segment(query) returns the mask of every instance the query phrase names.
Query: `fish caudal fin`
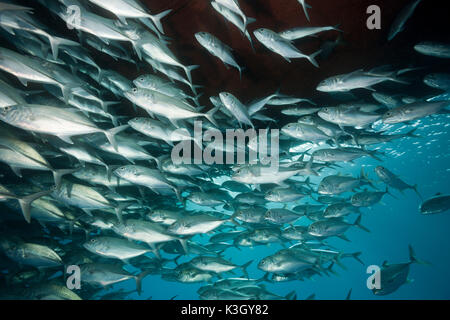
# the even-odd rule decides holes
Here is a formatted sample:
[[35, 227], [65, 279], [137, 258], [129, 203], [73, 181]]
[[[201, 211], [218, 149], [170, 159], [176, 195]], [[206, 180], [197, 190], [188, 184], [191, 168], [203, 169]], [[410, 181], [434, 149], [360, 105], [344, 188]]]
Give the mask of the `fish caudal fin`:
[[247, 277], [247, 279], [249, 279], [249, 275], [247, 269], [251, 264], [254, 261], [252, 260], [249, 261], [241, 266], [240, 267], [242, 270], [245, 277]]
[[[192, 77], [191, 72], [199, 67], [199, 65], [193, 65], [189, 66], [184, 66], [182, 67], [184, 70], [187, 77], [188, 82], [191, 84], [192, 84]], [[195, 87], [192, 87], [193, 91]], [[194, 90], [193, 92], [196, 94], [196, 93]]]
[[286, 300], [295, 300], [297, 299], [297, 295], [294, 289], [293, 291], [289, 292], [285, 297]]
[[218, 128], [219, 127], [213, 116], [219, 109], [220, 107], [216, 106], [218, 107], [215, 107], [206, 113], [204, 115], [205, 118], [209, 120], [212, 124]]
[[348, 292], [346, 297], [345, 300], [351, 300], [351, 297], [352, 289], [350, 289], [349, 292]]
[[53, 175], [56, 189], [59, 189], [61, 184], [61, 180], [63, 176], [67, 174], [71, 174], [79, 170], [79, 168], [75, 168], [73, 169], [56, 169], [52, 170]]
[[369, 232], [371, 231], [362, 225], [361, 224], [361, 217], [362, 217], [360, 214], [353, 225], [367, 232]]
[[310, 20], [309, 14], [307, 9], [311, 9], [312, 7], [308, 4], [306, 2], [302, 1], [301, 3], [306, 17], [309, 22]]
[[351, 254], [352, 257], [363, 265], [365, 265], [364, 262], [358, 257], [363, 253], [361, 252], [356, 252]]
[[72, 46], [79, 46], [80, 44], [76, 42], [67, 39], [51, 36], [50, 35], [48, 39], [51, 47], [53, 58], [56, 60], [58, 58], [59, 50], [59, 46], [63, 45]]
[[312, 64], [316, 67], [319, 68], [319, 65], [317, 61], [316, 62], [316, 57], [321, 54], [323, 50], [322, 49], [318, 50], [318, 51], [314, 53], [309, 56], [307, 56], [307, 58], [311, 63]]
[[169, 10], [164, 11], [156, 15], [149, 15], [149, 17], [152, 21], [158, 30], [163, 34], [164, 34], [164, 31], [161, 22], [162, 19], [169, 14], [172, 10], [173, 9], [169, 9]]
[[18, 197], [16, 198], [19, 202], [23, 215], [26, 221], [29, 223], [31, 222], [31, 203], [39, 198], [40, 198], [51, 193], [53, 191], [51, 190], [45, 190], [47, 191], [42, 191], [26, 196], [22, 197]]
[[179, 239], [179, 241], [183, 249], [185, 254], [188, 254], [189, 250], [187, 240], [185, 239]]
[[141, 294], [142, 290], [142, 281], [147, 275], [151, 274], [151, 271], [147, 270], [142, 272], [138, 275], [135, 277], [136, 283], [136, 290], [139, 296]]
[[116, 208], [115, 206], [115, 211], [117, 218], [119, 222], [119, 223], [123, 223], [123, 210], [127, 208], [127, 207], [131, 205], [131, 203], [121, 202]]
[[420, 259], [418, 258], [417, 257], [413, 248], [410, 244], [408, 247], [409, 251], [409, 255], [410, 263], [416, 263], [426, 265], [430, 265], [432, 264], [428, 262]]
[[416, 184], [412, 186], [410, 186], [411, 190], [412, 188], [421, 200], [422, 201], [423, 201], [423, 197], [421, 195], [418, 190], [418, 185]]
[[117, 142], [115, 138], [115, 135], [122, 131], [126, 130], [129, 126], [128, 124], [126, 125], [124, 125], [107, 130], [104, 131], [104, 133], [106, 137], [115, 150], [118, 151], [118, 146]]
[[315, 300], [316, 295], [314, 294], [313, 294], [309, 295], [309, 296], [304, 299], [306, 300]]

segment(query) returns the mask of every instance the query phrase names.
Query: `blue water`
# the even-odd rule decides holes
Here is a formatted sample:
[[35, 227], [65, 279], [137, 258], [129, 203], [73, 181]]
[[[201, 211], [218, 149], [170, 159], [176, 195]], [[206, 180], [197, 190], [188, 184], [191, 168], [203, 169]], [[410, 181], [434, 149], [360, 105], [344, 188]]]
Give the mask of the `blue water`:
[[[268, 290], [283, 296], [293, 290], [297, 291], [298, 299], [303, 299], [315, 292], [317, 299], [345, 299], [348, 290], [352, 289], [352, 299], [450, 299], [450, 236], [449, 232], [450, 214], [421, 215], [418, 210], [421, 200], [413, 190], [406, 190], [403, 194], [393, 189], [396, 199], [388, 195], [384, 196], [382, 202], [370, 208], [363, 208], [362, 224], [371, 230], [369, 234], [357, 228], [350, 228], [345, 234], [352, 242], [347, 242], [340, 239], [332, 238], [326, 241], [344, 252], [361, 251], [365, 266], [350, 258], [342, 260], [347, 270], [336, 266], [334, 270], [340, 274], [320, 277], [316, 276], [311, 280], [276, 283], [265, 283]], [[409, 184], [417, 184], [420, 194], [426, 199], [440, 192], [447, 195], [450, 191], [450, 146], [449, 115], [436, 115], [417, 121], [410, 125], [397, 125], [390, 127], [389, 133], [407, 132], [411, 127], [418, 127], [416, 132], [422, 138], [407, 138], [376, 146], [381, 150], [387, 153], [382, 164]], [[384, 296], [375, 296], [366, 286], [367, 277], [366, 268], [370, 265], [381, 265], [386, 260], [390, 263], [409, 262], [408, 244], [412, 245], [418, 257], [431, 263], [431, 265], [412, 264], [409, 276], [412, 282], [405, 284], [394, 293]], [[176, 295], [176, 299], [198, 299], [197, 289], [206, 284], [185, 284], [164, 281], [158, 276], [147, 276], [143, 282], [143, 292], [141, 296], [134, 294], [128, 297], [135, 299], [169, 299]], [[260, 278], [265, 274], [255, 267], [260, 259], [283, 248], [277, 244], [238, 249], [232, 248], [226, 250], [225, 257], [240, 265], [254, 258], [254, 262], [248, 269], [251, 278]], [[380, 162], [366, 158], [349, 165], [343, 164], [339, 171], [357, 176], [362, 165], [371, 178], [377, 180], [373, 170]], [[136, 287], [132, 280], [114, 287], [132, 290]], [[196, 236], [193, 240], [207, 241], [207, 237]], [[356, 217], [351, 216], [346, 219], [352, 223]], [[304, 198], [300, 203], [314, 203]], [[383, 190], [385, 185], [379, 184], [379, 188]], [[324, 171], [319, 180], [329, 171]]]

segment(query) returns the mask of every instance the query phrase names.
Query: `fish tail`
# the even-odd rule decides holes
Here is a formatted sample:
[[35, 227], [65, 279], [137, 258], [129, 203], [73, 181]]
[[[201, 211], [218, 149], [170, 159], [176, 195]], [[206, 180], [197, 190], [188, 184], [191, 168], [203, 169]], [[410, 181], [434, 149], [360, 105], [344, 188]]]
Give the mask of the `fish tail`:
[[199, 98], [204, 94], [202, 93], [199, 94], [195, 94], [195, 96], [187, 96], [187, 98], [194, 102], [196, 106], [200, 107]]
[[108, 181], [111, 181], [112, 176], [114, 172], [114, 170], [115, 170], [121, 166], [119, 165], [106, 165], [106, 169], [107, 177]]
[[348, 292], [346, 297], [345, 300], [351, 300], [352, 287]]
[[333, 270], [334, 264], [334, 262], [332, 262], [327, 268], [325, 271], [328, 273], [328, 272], [336, 276], [340, 275], [335, 271]]
[[[175, 189], [173, 189], [175, 193], [177, 198], [180, 202], [184, 204], [185, 203], [185, 199], [182, 198], [184, 197], [182, 197], [180, 189], [176, 187], [173, 188]], [[160, 165], [158, 165], [158, 168], [160, 168]]]
[[410, 244], [408, 247], [409, 251], [409, 255], [410, 263], [416, 263], [426, 265], [430, 265], [432, 264], [428, 262], [420, 259], [418, 258], [417, 257], [413, 248]]
[[[100, 82], [103, 76], [103, 70], [100, 68], [98, 68], [97, 79], [95, 79], [99, 82]], [[103, 108], [103, 104], [102, 102], [102, 106]]]
[[[191, 72], [199, 67], [199, 65], [192, 65], [190, 66], [184, 66], [182, 67], [185, 72], [187, 79], [190, 84], [192, 84], [192, 79]], [[190, 87], [194, 90], [195, 88], [194, 86]], [[195, 90], [194, 93], [196, 94]]]
[[410, 82], [400, 79], [397, 77], [397, 72], [395, 71], [391, 74], [390, 74], [387, 76], [388, 80], [394, 82], [402, 84], [409, 85], [410, 83]]
[[72, 92], [72, 90], [80, 86], [77, 84], [62, 84], [60, 85], [59, 86], [65, 103], [68, 104], [70, 96]]
[[308, 188], [310, 188], [312, 191], [312, 186], [309, 175], [305, 180], [304, 182]]
[[344, 33], [342, 32], [344, 31], [340, 29], [341, 23], [338, 23], [340, 24], [335, 24], [337, 25], [333, 26], [333, 30], [340, 32]]
[[249, 275], [247, 269], [247, 268], [252, 264], [253, 260], [251, 260], [241, 266], [240, 267], [242, 270], [245, 277], [247, 277], [247, 279], [249, 279]]
[[316, 57], [321, 54], [323, 50], [322, 49], [318, 50], [318, 51], [314, 53], [309, 56], [307, 56], [307, 58], [315, 67], [319, 68], [319, 65], [317, 61], [316, 62]]
[[141, 294], [142, 290], [142, 280], [152, 272], [149, 270], [141, 272], [139, 275], [138, 274], [135, 278], [136, 282], [136, 290], [139, 296]]
[[334, 261], [334, 263], [335, 263], [341, 267], [342, 269], [347, 270], [347, 267], [341, 263], [340, 259], [343, 257], [346, 257], [341, 254], [339, 256], [338, 255]]
[[53, 56], [53, 58], [56, 60], [58, 58], [59, 50], [59, 46], [62, 45], [66, 45], [70, 46], [79, 45], [79, 44], [73, 41], [66, 39], [58, 37], [53, 36], [49, 36], [48, 38], [51, 48]]
[[374, 182], [370, 179], [369, 178], [365, 172], [363, 168], [361, 168], [360, 175], [360, 180], [364, 181], [370, 185], [375, 189], [377, 189], [374, 184]]
[[71, 174], [79, 170], [79, 168], [74, 168], [72, 169], [56, 169], [52, 170], [53, 175], [56, 189], [59, 189], [61, 184], [61, 180], [63, 176], [67, 174]]
[[295, 300], [297, 299], [297, 295], [294, 289], [293, 291], [289, 292], [285, 297], [286, 300]]
[[309, 295], [309, 296], [304, 299], [306, 300], [315, 300], [315, 296], [317, 295], [314, 294], [313, 294]]
[[353, 225], [367, 232], [369, 232], [371, 231], [362, 225], [361, 224], [361, 219], [362, 215], [360, 214]]
[[123, 202], [118, 205], [118, 206], [114, 208], [115, 210], [116, 215], [119, 222], [119, 223], [123, 223], [123, 210], [132, 204], [130, 203]]
[[102, 108], [105, 112], [108, 112], [108, 108], [113, 105], [119, 104], [121, 102], [117, 101], [104, 101], [106, 102], [101, 101], [100, 104]]
[[123, 131], [129, 127], [129, 125], [127, 124], [122, 126], [111, 128], [113, 129], [105, 130], [103, 131], [110, 144], [111, 144], [116, 151], [118, 151], [118, 145], [116, 140], [115, 137], [119, 132]]
[[110, 114], [108, 114], [109, 117], [113, 125], [116, 127], [119, 125], [118, 121], [118, 117], [114, 115]]
[[140, 61], [141, 59], [142, 61], [142, 52], [140, 48], [139, 43], [138, 41], [131, 41], [132, 46], [136, 54]]
[[0, 12], [3, 11], [23, 11], [29, 13], [33, 13], [34, 9], [29, 7], [22, 6], [8, 3], [2, 3], [0, 6]]
[[248, 35], [245, 35], [249, 42], [252, 50], [254, 54], [255, 52], [256, 54], [256, 50], [255, 50], [253, 42], [251, 37], [250, 34], [246, 34]]
[[312, 169], [313, 161], [313, 155], [311, 155], [309, 160], [308, 163], [307, 163], [305, 168], [307, 172], [313, 175], [318, 176], [319, 176], [317, 172], [316, 171]]
[[386, 188], [385, 193], [388, 194], [395, 199], [398, 199], [395, 195], [391, 193], [387, 185]]
[[157, 259], [161, 260], [162, 258], [160, 254], [159, 249], [154, 243], [148, 243], [149, 247], [150, 245], [151, 251], [155, 256]]
[[269, 278], [269, 274], [270, 273], [266, 272], [263, 277], [260, 278], [256, 280], [257, 283], [262, 282], [272, 282]]
[[352, 257], [363, 265], [365, 265], [364, 262], [358, 257], [363, 253], [361, 252], [357, 252], [350, 254], [351, 256]]
[[219, 127], [213, 116], [219, 109], [219, 106], [215, 107], [206, 113], [204, 115], [205, 118], [209, 120], [212, 124], [218, 128]]
[[[188, 254], [189, 251], [188, 248], [187, 240], [185, 239], [179, 239], [179, 241], [183, 249], [185, 254]], [[179, 258], [178, 256], [177, 259]], [[177, 264], [178, 266], [178, 263]]]
[[39, 198], [40, 198], [51, 193], [53, 191], [51, 190], [45, 190], [47, 191], [42, 191], [25, 196], [21, 197], [10, 197], [17, 199], [21, 208], [24, 217], [27, 222], [30, 223], [31, 221], [31, 203]]
[[311, 9], [313, 7], [311, 6], [305, 2], [303, 2], [302, 5], [305, 15], [308, 21], [310, 21], [309, 13], [308, 13], [307, 9]]
[[161, 22], [162, 19], [169, 14], [172, 10], [173, 9], [169, 9], [169, 10], [164, 11], [156, 15], [149, 15], [149, 17], [152, 21], [158, 30], [163, 34], [164, 34], [164, 31]]
[[381, 162], [384, 161], [377, 156], [378, 155], [384, 155], [384, 153], [382, 152], [380, 152], [376, 150], [371, 150], [373, 151], [367, 151], [369, 156], [374, 159]]
[[418, 185], [416, 184], [412, 186], [409, 187], [415, 191], [415, 192], [423, 202], [423, 197], [421, 195], [418, 190]]
[[405, 134], [406, 137], [418, 138], [422, 138], [421, 137], [420, 135], [416, 135], [415, 132], [418, 129], [416, 128], [413, 129]]
[[244, 68], [239, 66], [238, 64], [237, 66], [239, 73], [240, 81], [242, 81], [242, 72], [244, 69]]

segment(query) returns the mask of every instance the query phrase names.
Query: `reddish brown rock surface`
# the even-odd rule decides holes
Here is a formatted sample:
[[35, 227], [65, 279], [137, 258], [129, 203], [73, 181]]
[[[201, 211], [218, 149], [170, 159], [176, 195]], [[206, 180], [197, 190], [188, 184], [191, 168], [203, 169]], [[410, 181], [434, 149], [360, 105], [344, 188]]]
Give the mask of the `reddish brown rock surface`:
[[[212, 8], [209, 0], [141, 0], [153, 15], [172, 8], [171, 13], [162, 20], [165, 34], [172, 39], [169, 46], [182, 63], [189, 65], [200, 65], [199, 69], [193, 71], [193, 79], [195, 84], [204, 86], [202, 104], [208, 104], [207, 98], [222, 91], [232, 92], [244, 102], [273, 92], [280, 88], [282, 93], [319, 99], [326, 96], [315, 90], [318, 83], [325, 78], [333, 75], [350, 72], [362, 68], [370, 68], [389, 63], [402, 67], [416, 65], [428, 67], [433, 66], [438, 71], [442, 71], [442, 66], [436, 68], [436, 60], [440, 64], [448, 62], [443, 59], [425, 57], [413, 51], [414, 44], [421, 41], [435, 41], [450, 42], [450, 25], [448, 4], [444, 6], [445, 0], [422, 1], [406, 25], [406, 29], [391, 42], [387, 42], [387, 35], [391, 25], [398, 13], [412, 0], [306, 0], [313, 7], [309, 10], [311, 21], [308, 22], [301, 6], [297, 0], [239, 0], [242, 9], [247, 16], [257, 19], [248, 28], [253, 40], [256, 52], [252, 51], [249, 41], [240, 32], [237, 28], [229, 23]], [[338, 24], [343, 31], [343, 44], [337, 47], [327, 60], [318, 60], [320, 68], [316, 68], [305, 59], [293, 59], [291, 63], [262, 46], [252, 34], [255, 29], [263, 27], [278, 31], [300, 26], [325, 26]], [[210, 55], [195, 39], [194, 33], [204, 31], [211, 33], [234, 49], [234, 53], [240, 65], [245, 68], [241, 82], [237, 70], [231, 67], [227, 69], [220, 60]], [[147, 66], [138, 70], [127, 63], [118, 63], [103, 54], [98, 54], [94, 57], [102, 68], [115, 69], [130, 79], [152, 70]], [[308, 38], [295, 44], [305, 54], [310, 54], [318, 50], [324, 41], [334, 41], [340, 33], [333, 31], [321, 33], [318, 38]], [[381, 8], [382, 26], [381, 30], [367, 30], [366, 21], [369, 16], [366, 12], [369, 5], [377, 5]], [[51, 16], [43, 10], [38, 10], [34, 13], [48, 25], [60, 30], [67, 30], [59, 19]], [[98, 13], [114, 18], [113, 16], [98, 8]]]
[[[207, 0], [175, 0], [153, 1], [144, 1], [153, 14], [173, 7], [173, 12], [163, 21], [166, 34], [174, 40], [171, 47], [184, 63], [201, 65], [200, 69], [193, 72], [194, 82], [205, 86], [205, 96], [213, 95], [223, 90], [233, 92], [244, 100], [270, 93], [280, 87], [284, 93], [310, 96], [320, 94], [315, 91], [316, 84], [328, 76], [341, 73], [346, 73], [362, 67], [373, 67], [384, 63], [395, 62], [407, 64], [414, 52], [411, 46], [416, 42], [432, 38], [442, 28], [448, 28], [448, 15], [437, 9], [435, 4], [425, 1], [418, 6], [405, 31], [398, 35], [393, 41], [388, 43], [386, 39], [391, 24], [400, 11], [411, 0], [341, 0], [337, 1], [317, 0], [306, 1], [313, 7], [309, 11], [312, 20], [308, 23], [301, 6], [297, 0], [239, 0], [241, 7], [247, 16], [258, 20], [249, 26], [250, 34], [256, 29], [263, 27], [278, 31], [299, 26], [320, 26], [340, 24], [343, 34], [344, 45], [338, 47], [328, 60], [319, 61], [320, 69], [315, 68], [305, 59], [294, 60], [290, 63], [263, 47], [253, 36], [256, 53], [253, 53], [249, 43], [235, 27], [226, 21], [215, 11]], [[211, 56], [195, 41], [194, 34], [199, 31], [208, 31], [233, 48], [239, 63], [246, 68], [241, 82], [237, 70], [231, 68], [227, 69], [218, 59]], [[332, 31], [321, 34], [318, 39], [307, 40], [297, 44], [298, 48], [309, 54], [315, 52], [320, 46], [321, 41], [337, 39], [338, 33]], [[373, 4], [380, 6], [382, 15], [382, 30], [368, 30], [366, 26], [367, 7]]]

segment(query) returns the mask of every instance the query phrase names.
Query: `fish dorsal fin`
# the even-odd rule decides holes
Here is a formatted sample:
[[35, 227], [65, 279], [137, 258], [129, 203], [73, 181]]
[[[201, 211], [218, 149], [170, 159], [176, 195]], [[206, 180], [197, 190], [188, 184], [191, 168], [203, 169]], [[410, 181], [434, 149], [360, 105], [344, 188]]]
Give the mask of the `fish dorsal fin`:
[[437, 192], [435, 195], [435, 196], [439, 196], [443, 194], [441, 192]]
[[387, 267], [389, 265], [386, 259], [385, 261], [383, 261], [382, 267]]

